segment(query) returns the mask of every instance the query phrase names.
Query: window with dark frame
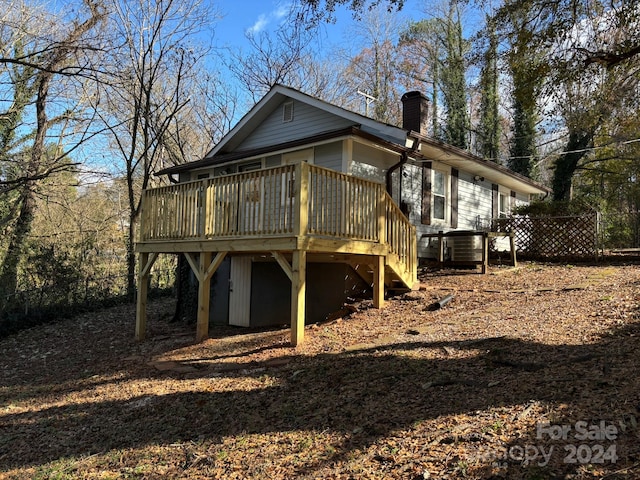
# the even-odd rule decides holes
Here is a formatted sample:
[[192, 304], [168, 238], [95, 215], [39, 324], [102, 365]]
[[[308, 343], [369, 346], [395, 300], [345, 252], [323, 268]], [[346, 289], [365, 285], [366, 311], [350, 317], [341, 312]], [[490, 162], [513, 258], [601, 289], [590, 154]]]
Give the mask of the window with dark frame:
[[[246, 193], [245, 197], [246, 201], [251, 202], [259, 202], [261, 197], [260, 180], [257, 178], [251, 178], [247, 180], [248, 184], [246, 188]], [[252, 162], [248, 163], [238, 166], [238, 172], [243, 173], [250, 172], [260, 170], [262, 169], [262, 160]]]
[[499, 192], [499, 210], [498, 214], [499, 218], [505, 218], [509, 216], [511, 208], [510, 209], [511, 200], [510, 196], [502, 192]]

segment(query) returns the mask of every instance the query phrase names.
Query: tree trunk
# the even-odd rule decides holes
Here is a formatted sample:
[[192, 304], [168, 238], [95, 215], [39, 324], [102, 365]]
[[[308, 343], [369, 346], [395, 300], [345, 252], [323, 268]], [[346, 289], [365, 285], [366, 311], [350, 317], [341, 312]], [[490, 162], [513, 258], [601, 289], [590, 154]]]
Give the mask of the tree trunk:
[[47, 127], [46, 105], [48, 94], [48, 90], [52, 76], [50, 72], [44, 72], [38, 80], [38, 90], [35, 103], [36, 111], [36, 129], [28, 163], [25, 169], [25, 177], [32, 180], [26, 180], [21, 189], [21, 207], [0, 272], [0, 291], [3, 295], [0, 301], [3, 312], [14, 304], [18, 280], [18, 266], [28, 237], [31, 231], [36, 205], [36, 180], [33, 180], [37, 175], [44, 153], [45, 138]]
[[579, 162], [585, 155], [593, 143], [594, 131], [570, 131], [569, 138], [566, 148], [566, 152], [556, 160], [553, 180], [552, 184], [554, 201], [567, 201], [571, 199], [572, 178], [577, 168]]
[[197, 289], [190, 281], [191, 269], [184, 255], [180, 254], [178, 257], [178, 262], [176, 276], [176, 282], [177, 296], [176, 309], [171, 322], [183, 321], [189, 323], [194, 323], [197, 315], [198, 302], [197, 301]]
[[15, 294], [17, 290], [18, 278], [18, 267], [29, 233], [30, 235], [35, 209], [35, 186], [31, 183], [27, 183], [24, 188], [22, 194], [21, 207], [1, 269], [0, 274], [0, 311], [4, 312], [16, 306]]
[[127, 248], [127, 287], [126, 294], [129, 301], [134, 301], [135, 298], [136, 288], [135, 278], [136, 272], [135, 237], [136, 233], [135, 223], [136, 219], [132, 214], [129, 220], [128, 236], [126, 248]]

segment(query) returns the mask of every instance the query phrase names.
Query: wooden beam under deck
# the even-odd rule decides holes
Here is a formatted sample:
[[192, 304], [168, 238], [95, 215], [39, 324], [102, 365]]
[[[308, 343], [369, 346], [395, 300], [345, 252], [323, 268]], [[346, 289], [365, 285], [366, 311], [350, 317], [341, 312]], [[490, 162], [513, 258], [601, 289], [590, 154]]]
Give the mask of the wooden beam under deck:
[[297, 238], [293, 236], [276, 236], [272, 237], [253, 238], [241, 237], [229, 237], [222, 239], [194, 239], [162, 241], [158, 240], [136, 243], [136, 251], [139, 253], [150, 253], [154, 252], [161, 253], [181, 253], [206, 251], [215, 252], [224, 251], [232, 253], [270, 252], [273, 251], [292, 251], [296, 249], [297, 245]]
[[280, 266], [291, 282], [293, 280], [293, 269], [287, 260], [281, 252], [277, 252], [273, 251], [275, 252], [271, 252], [273, 257]]
[[293, 251], [292, 266], [291, 306], [291, 343], [294, 347], [300, 344], [304, 341], [305, 313], [306, 303], [306, 251], [302, 250]]
[[138, 243], [135, 250], [139, 253], [183, 253], [207, 251], [213, 252], [246, 253], [265, 253], [269, 254], [274, 251], [291, 253], [296, 250], [304, 250], [310, 253], [317, 253], [378, 256], [387, 254], [386, 246], [378, 243], [359, 240], [328, 238], [310, 235], [298, 237], [293, 236], [281, 237], [247, 238], [231, 238], [221, 239], [168, 241], [168, 242], [157, 241]]

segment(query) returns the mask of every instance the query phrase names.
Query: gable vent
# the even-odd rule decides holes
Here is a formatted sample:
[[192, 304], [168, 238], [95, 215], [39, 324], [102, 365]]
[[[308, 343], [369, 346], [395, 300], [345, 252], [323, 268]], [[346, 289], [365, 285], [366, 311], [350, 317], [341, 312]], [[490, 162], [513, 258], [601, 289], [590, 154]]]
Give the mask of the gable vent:
[[291, 122], [293, 119], [293, 101], [290, 101], [283, 104], [283, 122]]

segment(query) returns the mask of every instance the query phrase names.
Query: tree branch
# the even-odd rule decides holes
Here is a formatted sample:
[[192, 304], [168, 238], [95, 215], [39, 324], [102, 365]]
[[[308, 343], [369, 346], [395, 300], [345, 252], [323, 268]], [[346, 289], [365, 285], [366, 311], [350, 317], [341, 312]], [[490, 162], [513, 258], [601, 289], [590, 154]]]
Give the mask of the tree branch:
[[617, 53], [600, 50], [601, 51], [593, 51], [580, 47], [575, 48], [587, 57], [583, 60], [586, 67], [592, 64], [598, 64], [603, 66], [608, 69], [610, 69], [621, 63], [634, 57], [640, 53], [640, 43], [624, 51]]

